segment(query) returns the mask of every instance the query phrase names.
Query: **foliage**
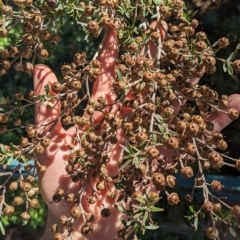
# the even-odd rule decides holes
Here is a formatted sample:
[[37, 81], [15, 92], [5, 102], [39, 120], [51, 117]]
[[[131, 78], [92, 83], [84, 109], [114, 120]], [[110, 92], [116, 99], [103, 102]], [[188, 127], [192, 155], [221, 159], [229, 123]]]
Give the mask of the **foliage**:
[[[199, 225], [202, 218], [207, 224], [206, 235], [212, 239], [219, 239], [218, 224], [222, 224], [221, 228], [224, 235], [226, 227], [234, 239], [236, 234], [232, 226], [234, 219], [239, 217], [240, 205], [231, 206], [215, 195], [214, 191], [220, 191], [223, 186], [217, 179], [208, 184], [205, 175], [209, 172], [220, 171], [225, 165], [240, 170], [240, 159], [224, 154], [228, 146], [221, 133], [212, 133], [214, 125], [205, 118], [210, 114], [227, 114], [231, 120], [236, 120], [239, 115], [238, 109], [230, 108], [231, 103], [225, 94], [231, 94], [231, 88], [238, 86], [238, 75], [240, 71], [239, 48], [237, 44], [229, 50], [225, 50], [230, 43], [223, 29], [239, 19], [230, 19], [220, 26], [216, 23], [220, 16], [212, 11], [202, 23], [221, 30], [222, 36], [215, 35], [213, 41], [211, 33], [198, 31], [199, 21], [195, 19], [196, 12], [187, 9], [185, 2], [181, 0], [145, 0], [133, 1], [102, 0], [81, 2], [77, 0], [18, 1], [14, 0], [15, 5], [9, 5], [7, 1], [1, 4], [1, 20], [0, 33], [1, 61], [0, 72], [2, 79], [0, 97], [0, 132], [5, 136], [1, 143], [0, 158], [1, 164], [11, 165], [12, 160], [16, 159], [20, 163], [6, 176], [18, 171], [19, 177], [16, 181], [10, 177], [0, 185], [2, 192], [0, 229], [4, 234], [4, 226], [8, 224], [7, 215], [12, 222], [24, 210], [20, 207], [16, 212], [10, 202], [13, 195], [9, 194], [6, 187], [17, 181], [22, 191], [15, 193], [25, 197], [26, 211], [32, 219], [27, 223], [34, 227], [38, 223], [37, 216], [46, 213], [41, 208], [37, 214], [28, 205], [31, 201], [27, 194], [35, 185], [24, 177], [19, 167], [36, 168], [41, 175], [47, 171], [46, 166], [40, 164], [38, 158], [51, 143], [48, 136], [39, 136], [33, 122], [33, 111], [26, 111], [35, 104], [47, 102], [49, 108], [54, 108], [51, 100], [59, 100], [62, 104], [62, 111], [57, 120], [48, 124], [52, 130], [59, 119], [65, 127], [76, 126], [76, 136], [74, 141], [81, 143], [81, 147], [70, 154], [66, 168], [67, 173], [73, 182], [80, 182], [83, 186], [76, 200], [68, 202], [86, 217], [81, 200], [91, 179], [97, 179], [97, 185], [92, 187], [95, 193], [114, 186], [116, 191], [110, 192], [110, 197], [116, 200], [115, 206], [126, 218], [122, 219], [122, 227], [117, 234], [120, 239], [140, 238], [149, 230], [157, 230], [161, 224], [159, 218], [154, 217], [165, 209], [181, 209], [181, 203], [177, 188], [176, 173], [180, 172], [182, 178], [191, 179], [194, 175], [195, 181], [192, 192], [184, 197], [192, 204], [195, 192], [201, 188], [203, 196], [201, 203], [190, 205], [185, 217], [196, 232], [200, 230]], [[116, 29], [120, 57], [116, 61], [116, 78], [112, 87], [117, 99], [108, 105], [104, 95], [95, 101], [90, 98], [89, 90], [102, 71], [96, 45], [102, 46], [109, 29]], [[45, 94], [38, 96], [32, 90], [31, 76], [36, 62], [45, 62], [56, 71], [61, 82], [45, 87]], [[124, 153], [119, 162], [119, 175], [110, 177], [106, 170], [109, 157], [109, 145], [114, 145], [119, 141], [117, 133], [120, 128], [124, 134], [126, 142], [122, 146]], [[71, 234], [71, 228], [76, 217], [72, 214], [66, 225], [57, 224], [61, 231], [52, 231], [56, 234]], [[123, 115], [120, 109], [116, 114], [111, 114], [109, 106], [120, 104], [122, 109], [131, 108], [129, 115]], [[53, 197], [54, 202], [66, 201], [68, 195], [59, 188]], [[85, 222], [81, 229], [81, 233], [86, 236], [92, 233], [91, 223]], [[226, 85], [216, 81], [216, 76], [223, 78], [227, 73], [230, 77]], [[102, 121], [97, 123], [93, 116], [95, 111], [104, 113]], [[192, 77], [203, 77], [200, 84], [191, 84]], [[171, 160], [159, 153], [162, 149], [171, 153]], [[109, 209], [103, 208], [101, 213], [104, 218], [112, 213]], [[165, 32], [163, 24], [160, 20], [168, 21], [169, 33]], [[148, 44], [154, 44], [156, 57], [151, 52]], [[239, 29], [232, 28], [232, 32], [238, 40]], [[103, 134], [95, 131], [99, 124], [104, 129]], [[81, 115], [86, 104], [88, 100], [86, 116]], [[82, 127], [88, 128], [83, 134], [78, 129]], [[223, 210], [216, 209], [216, 204], [220, 204]], [[134, 99], [127, 99], [131, 91]], [[29, 163], [30, 159], [34, 160], [34, 166]], [[147, 232], [146, 239], [152, 234]], [[78, 171], [72, 168], [77, 165]], [[145, 51], [143, 55], [141, 49]]]

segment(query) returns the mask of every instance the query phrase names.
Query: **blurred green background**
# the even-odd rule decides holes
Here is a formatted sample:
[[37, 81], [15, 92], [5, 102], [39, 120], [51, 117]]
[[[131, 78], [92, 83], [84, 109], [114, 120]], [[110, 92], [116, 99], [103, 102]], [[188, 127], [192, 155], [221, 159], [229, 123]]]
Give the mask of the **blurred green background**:
[[[217, 55], [226, 59], [235, 49], [240, 40], [240, 0], [185, 0], [186, 4], [189, 9], [197, 10], [196, 19], [200, 20], [200, 25], [197, 30], [201, 30], [206, 32], [211, 43], [213, 43], [221, 37], [228, 37], [230, 41], [230, 45], [225, 49], [220, 51]], [[92, 58], [99, 44], [100, 38], [91, 40], [87, 42], [84, 40], [85, 36], [80, 25], [76, 25], [71, 18], [67, 18], [60, 24], [61, 26], [58, 32], [62, 39], [59, 44], [50, 43], [52, 44], [47, 46], [50, 51], [50, 58], [44, 63], [52, 68], [60, 79], [60, 65], [71, 62], [74, 54], [78, 51], [86, 51], [88, 59]], [[141, 239], [145, 240], [152, 239], [160, 239], [175, 240], [188, 239], [199, 240], [206, 239], [204, 229], [208, 223], [204, 219], [200, 225], [197, 232], [194, 232], [189, 223], [183, 216], [189, 214], [188, 205], [183, 199], [178, 207], [168, 207], [164, 201], [160, 201], [159, 206], [164, 207], [165, 211], [155, 216], [155, 218], [162, 226], [157, 231], [149, 232]], [[6, 75], [0, 77], [0, 101], [9, 97], [11, 104], [15, 104], [14, 93], [21, 91], [27, 94], [33, 87], [32, 76], [25, 73], [18, 73], [11, 69]], [[221, 63], [219, 63], [217, 72], [209, 76], [205, 76], [201, 79], [200, 84], [208, 84], [220, 94], [225, 94], [230, 95], [236, 93], [240, 93], [240, 75], [235, 75], [234, 78], [223, 72]], [[23, 226], [15, 214], [8, 220], [11, 227], [16, 225], [26, 233], [24, 240], [36, 238], [39, 233], [43, 229], [47, 210], [41, 202], [40, 213], [32, 212], [38, 217], [31, 220], [27, 225]], [[231, 124], [223, 131], [229, 146], [229, 154], [234, 157], [240, 157], [240, 118]], [[18, 144], [20, 137], [25, 134], [22, 130], [18, 130], [0, 136], [0, 142], [6, 144], [13, 143]], [[234, 176], [235, 180], [240, 182], [240, 173], [232, 168], [224, 167], [221, 171], [226, 179]], [[33, 108], [28, 108], [21, 117], [24, 124], [33, 122]], [[15, 41], [15, 37], [14, 32], [8, 42], [0, 38], [0, 48]], [[234, 202], [240, 202], [240, 193], [237, 189], [233, 194], [236, 198], [227, 200]], [[9, 124], [10, 129], [13, 125], [13, 120], [18, 117], [12, 114]], [[183, 196], [188, 189], [188, 187], [178, 189]], [[7, 198], [12, 200], [14, 194], [8, 193]], [[224, 239], [235, 239], [228, 234]], [[0, 240], [5, 240], [4, 236], [0, 236]], [[201, 204], [196, 199], [196, 205]], [[236, 58], [240, 58], [239, 52]], [[35, 229], [31, 226], [35, 226]]]

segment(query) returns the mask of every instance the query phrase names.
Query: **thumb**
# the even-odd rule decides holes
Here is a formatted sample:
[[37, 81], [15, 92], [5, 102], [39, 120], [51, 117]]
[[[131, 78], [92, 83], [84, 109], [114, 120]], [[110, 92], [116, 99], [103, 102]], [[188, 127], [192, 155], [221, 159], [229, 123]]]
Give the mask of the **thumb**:
[[[225, 128], [227, 126], [233, 121], [228, 115], [228, 114], [221, 112], [217, 113], [219, 114], [213, 114], [209, 115], [206, 119], [206, 121], [212, 122], [214, 124], [214, 128], [213, 132], [219, 132]], [[228, 102], [229, 100], [229, 105], [227, 109], [223, 111], [229, 112], [230, 109], [236, 109], [239, 113], [240, 111], [240, 107], [239, 103], [240, 99], [240, 95], [238, 94], [234, 94], [230, 96], [229, 95]]]
[[[34, 67], [33, 75], [34, 81], [34, 89], [35, 93], [39, 98], [35, 105], [35, 125], [39, 127], [38, 132], [44, 134], [51, 129], [51, 131], [58, 132], [62, 130], [62, 125], [58, 118], [59, 118], [61, 111], [61, 107], [60, 100], [57, 100], [57, 94], [52, 91], [51, 88], [52, 84], [58, 82], [56, 76], [50, 68], [45, 65], [39, 64]], [[48, 90], [48, 96], [46, 96]], [[56, 97], [55, 99], [52, 97]]]

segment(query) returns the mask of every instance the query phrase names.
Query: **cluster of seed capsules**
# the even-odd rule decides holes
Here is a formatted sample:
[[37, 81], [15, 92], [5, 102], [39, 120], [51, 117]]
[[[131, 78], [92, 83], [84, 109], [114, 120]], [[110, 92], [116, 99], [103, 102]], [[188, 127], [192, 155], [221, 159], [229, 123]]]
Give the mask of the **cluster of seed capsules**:
[[[183, 15], [184, 2], [180, 0], [168, 1], [168, 5], [161, 5], [156, 8], [158, 12], [158, 20], [176, 19], [168, 27], [165, 39], [161, 39], [161, 33], [157, 27], [149, 24], [137, 33], [132, 33], [130, 42], [124, 43], [126, 22], [117, 17], [118, 27], [113, 26], [113, 20], [121, 3], [110, 0], [78, 4], [89, 19], [101, 10], [101, 18], [93, 19], [87, 22], [86, 31], [97, 38], [103, 29], [116, 27], [122, 55], [116, 60], [116, 78], [112, 87], [118, 99], [109, 106], [104, 95], [95, 100], [90, 97], [88, 83], [94, 81], [101, 73], [101, 63], [97, 58], [87, 62], [87, 54], [83, 52], [75, 53], [72, 63], [61, 65], [62, 81], [54, 83], [50, 88], [61, 100], [61, 121], [63, 125], [74, 125], [86, 130], [83, 136], [76, 136], [82, 147], [77, 150], [72, 150], [66, 166], [66, 172], [73, 182], [90, 183], [90, 179], [98, 179], [94, 187], [96, 193], [114, 187], [116, 191], [109, 191], [108, 197], [120, 202], [128, 203], [129, 211], [118, 209], [128, 216], [129, 225], [123, 225], [116, 235], [121, 239], [127, 239], [131, 233], [133, 225], [140, 225], [151, 222], [151, 211], [146, 219], [140, 214], [136, 217], [136, 207], [144, 208], [146, 204], [152, 209], [160, 201], [160, 195], [165, 195], [170, 206], [176, 206], [181, 199], [174, 189], [177, 183], [175, 174], [179, 172], [184, 179], [196, 177], [195, 186], [203, 190], [204, 199], [201, 209], [212, 217], [218, 214], [223, 204], [222, 200], [217, 198], [212, 199], [212, 191], [220, 191], [223, 185], [217, 180], [207, 183], [204, 174], [206, 170], [222, 168], [226, 164], [240, 170], [240, 160], [231, 158], [221, 152], [227, 150], [227, 144], [222, 134], [214, 132], [214, 125], [205, 118], [210, 114], [226, 113], [233, 121], [239, 117], [239, 112], [234, 108], [229, 109], [229, 99], [226, 95], [218, 96], [217, 92], [208, 87], [193, 83], [193, 78], [201, 77], [205, 74], [213, 74], [216, 70], [216, 62], [215, 53], [229, 44], [227, 37], [220, 38], [215, 46], [210, 45], [206, 35], [203, 31], [197, 32], [198, 20], [187, 21]], [[50, 39], [56, 43], [61, 40], [59, 34], [50, 34], [43, 23], [44, 12], [23, 13], [24, 29], [21, 47], [14, 46], [1, 50], [2, 62], [1, 74], [5, 74], [8, 68], [13, 64], [16, 71], [32, 72], [33, 63], [21, 61], [30, 58], [33, 54], [43, 58], [48, 58], [48, 52], [43, 46], [42, 41]], [[86, 196], [88, 204], [97, 204], [97, 194], [83, 196], [84, 190], [78, 195], [58, 189], [53, 197], [53, 202], [64, 201], [72, 206], [69, 217], [62, 215], [52, 227], [54, 240], [64, 239], [64, 231], [73, 231], [72, 222], [83, 216], [85, 222], [81, 229], [82, 236], [91, 236], [93, 228], [94, 213], [82, 212], [80, 199]], [[35, 127], [30, 125], [27, 129], [28, 138], [22, 138], [20, 144], [21, 154], [31, 147], [36, 155], [41, 155], [50, 144], [50, 138], [39, 139]], [[119, 176], [109, 176], [107, 169], [110, 158], [108, 154], [109, 146], [120, 143], [119, 132], [123, 133], [126, 144], [123, 148], [123, 155], [120, 161]], [[85, 116], [77, 115], [75, 110], [87, 98], [88, 104]], [[218, 237], [218, 232], [214, 224], [205, 231], [210, 240]], [[236, 218], [240, 217], [240, 205], [230, 207], [232, 215]], [[236, 60], [230, 64], [236, 73], [240, 73], [240, 60]], [[13, 13], [10, 7], [3, 6], [3, 15], [10, 18]], [[156, 48], [157, 56], [152, 56], [147, 45], [150, 41]], [[93, 116], [95, 112], [102, 112], [104, 117], [100, 122], [96, 122]], [[101, 217], [108, 217], [111, 213], [110, 209], [103, 207]], [[7, 206], [3, 212], [7, 215], [11, 215], [14, 208]], [[0, 33], [2, 38], [7, 36], [7, 30], [2, 26]], [[27, 181], [23, 181], [24, 192], [28, 192], [32, 189], [24, 189], [29, 185]], [[47, 1], [50, 8], [56, 7], [55, 1]], [[118, 105], [118, 112], [113, 114], [110, 108]], [[78, 92], [87, 90], [82, 99], [78, 97]], [[39, 165], [41, 172], [45, 172], [47, 167]], [[5, 123], [6, 115], [1, 115], [1, 122]], [[186, 195], [187, 200], [192, 201], [193, 195]], [[18, 100], [22, 98], [17, 94]], [[27, 6], [32, 6], [30, 1]]]
[[[119, 210], [128, 215], [131, 224], [120, 229], [117, 234], [120, 239], [127, 239], [131, 233], [131, 227], [135, 224], [142, 224], [143, 220], [140, 211], [137, 219], [135, 205], [143, 209], [145, 205], [154, 206], [160, 201], [160, 194], [166, 195], [167, 201], [170, 206], [176, 206], [180, 200], [178, 193], [174, 192], [177, 182], [175, 173], [180, 173], [183, 178], [188, 179], [196, 177], [196, 187], [203, 189], [204, 200], [200, 212], [209, 213], [210, 217], [218, 214], [221, 210], [223, 202], [217, 198], [212, 199], [212, 192], [221, 190], [222, 184], [217, 180], [207, 183], [204, 174], [206, 170], [216, 169], [220, 170], [225, 164], [240, 169], [240, 160], [231, 158], [222, 153], [227, 149], [227, 144], [222, 134], [214, 131], [214, 124], [205, 119], [210, 114], [226, 113], [230, 119], [235, 120], [239, 117], [239, 112], [233, 108], [229, 109], [229, 101], [227, 95], [218, 96], [217, 92], [206, 86], [191, 83], [193, 77], [201, 77], [204, 73], [212, 74], [216, 71], [214, 53], [220, 49], [228, 45], [228, 39], [224, 38], [219, 39], [215, 50], [206, 43], [207, 35], [203, 32], [194, 33], [198, 20], [192, 20], [189, 24], [183, 23], [176, 25], [169, 25], [169, 32], [161, 45], [162, 54], [160, 68], [156, 68], [155, 61], [149, 55], [140, 53], [144, 43], [141, 36], [135, 36], [135, 41], [131, 44], [122, 46], [124, 52], [116, 61], [116, 79], [111, 87], [118, 97], [114, 104], [118, 105], [119, 111], [115, 114], [110, 111], [104, 95], [95, 100], [89, 97], [85, 116], [76, 116], [73, 111], [81, 100], [72, 98], [70, 108], [67, 94], [62, 99], [62, 110], [64, 114], [61, 120], [63, 125], [74, 124], [84, 128], [91, 123], [91, 127], [80, 140], [81, 148], [69, 155], [66, 171], [74, 182], [85, 182], [95, 178], [98, 182], [94, 186], [96, 193], [115, 186], [116, 191], [109, 191], [108, 197], [115, 198], [117, 202], [130, 204], [132, 211]], [[63, 76], [62, 83], [56, 83], [52, 85], [52, 90], [58, 94], [81, 90], [87, 80], [93, 81], [101, 72], [101, 64], [96, 58], [87, 64], [85, 53], [76, 53], [72, 63], [63, 65], [61, 69]], [[123, 155], [120, 161], [120, 171], [118, 176], [109, 176], [106, 170], [109, 162], [108, 149], [109, 145], [117, 144], [122, 140], [118, 136], [119, 131], [123, 133], [126, 145], [123, 149]], [[76, 196], [72, 193], [66, 193], [59, 188], [54, 197], [55, 202], [77, 203], [80, 196]], [[67, 225], [67, 216], [62, 216], [57, 223], [53, 225], [54, 239], [61, 239], [62, 235], [58, 230]], [[149, 41], [153, 41], [157, 46], [160, 35], [156, 28], [150, 28], [145, 31]], [[82, 228], [81, 233], [86, 236], [90, 236], [92, 232], [91, 222], [94, 218], [92, 213], [88, 213], [92, 220], [86, 220]], [[218, 238], [218, 231], [214, 225], [206, 229], [206, 234], [211, 239]], [[84, 215], [78, 206], [74, 205], [71, 210], [71, 218], [76, 218]], [[93, 116], [95, 112], [102, 112], [104, 116], [100, 122], [95, 122]], [[96, 204], [97, 199], [94, 194], [86, 196], [88, 204]], [[231, 208], [232, 215], [238, 219], [240, 206], [236, 205]], [[110, 209], [103, 207], [101, 213], [102, 217], [108, 217], [111, 213]], [[238, 72], [238, 59], [233, 64], [233, 69]], [[193, 195], [185, 195], [188, 201], [193, 201]], [[194, 39], [193, 44], [189, 44], [188, 35]], [[171, 159], [161, 152], [171, 153]], [[60, 224], [64, 218], [64, 224]]]

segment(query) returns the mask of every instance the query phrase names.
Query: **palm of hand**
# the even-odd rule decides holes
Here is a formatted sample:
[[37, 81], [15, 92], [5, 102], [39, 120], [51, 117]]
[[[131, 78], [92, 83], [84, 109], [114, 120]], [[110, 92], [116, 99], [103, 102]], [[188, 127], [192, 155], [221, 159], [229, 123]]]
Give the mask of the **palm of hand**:
[[[65, 169], [69, 155], [71, 151], [69, 147], [72, 143], [73, 138], [76, 133], [76, 128], [73, 127], [65, 131], [59, 120], [50, 133], [51, 144], [38, 159], [41, 164], [47, 166], [47, 172], [39, 175], [42, 196], [49, 208], [49, 215], [51, 215], [54, 222], [62, 215], [69, 217], [70, 210], [72, 204], [66, 204], [63, 200], [59, 203], [52, 203], [54, 194], [58, 188], [62, 188], [67, 192], [78, 194], [81, 184], [72, 182], [71, 178], [67, 176]], [[82, 207], [86, 212], [90, 212], [94, 214], [93, 232], [89, 239], [114, 239], [121, 226], [120, 213], [114, 206], [114, 201], [107, 197], [108, 190], [98, 192], [98, 197], [97, 204], [89, 205], [86, 199], [87, 196], [92, 195], [93, 191], [88, 183], [85, 187], [85, 192], [81, 198]], [[104, 45], [99, 57], [102, 67], [102, 72], [98, 77], [94, 83], [92, 94], [92, 98], [96, 100], [101, 96], [105, 96], [108, 104], [113, 103], [116, 97], [112, 89], [112, 85], [115, 79], [115, 60], [118, 56], [117, 44], [114, 30], [110, 30], [105, 40]], [[59, 101], [53, 109], [46, 108], [47, 103], [41, 105], [35, 104], [35, 122], [37, 126], [47, 125], [42, 132], [46, 133], [51, 126], [46, 124], [53, 122], [59, 117], [61, 111]], [[47, 83], [50, 85], [58, 80], [52, 71], [48, 67], [41, 65], [37, 65], [34, 71], [34, 84], [36, 95], [44, 94], [44, 87]], [[109, 147], [110, 161], [107, 165], [107, 171], [111, 177], [117, 175], [119, 171], [118, 166], [118, 161], [121, 157], [123, 148], [119, 145], [124, 145], [125, 137], [120, 129], [117, 133], [118, 143]], [[232, 121], [224, 114], [220, 114], [217, 116], [210, 116], [208, 120], [215, 124], [215, 131], [219, 131]], [[76, 230], [72, 235], [73, 239], [86, 239], [80, 232], [81, 226], [85, 225], [82, 217], [73, 224]], [[171, 161], [173, 155], [176, 155], [176, 152], [162, 147], [159, 153], [166, 158], [167, 162]], [[102, 218], [100, 213], [103, 206], [111, 209], [111, 215], [107, 218]], [[231, 96], [230, 106], [239, 109], [237, 103], [240, 95]], [[130, 111], [128, 108], [124, 109], [119, 113], [116, 105], [111, 111], [115, 114], [123, 115]], [[101, 113], [95, 113], [94, 119], [99, 122], [103, 116]], [[152, 46], [149, 46], [153, 56], [157, 55], [155, 50]], [[94, 188], [97, 180], [95, 180], [90, 182]], [[131, 94], [128, 96], [131, 98]]]

